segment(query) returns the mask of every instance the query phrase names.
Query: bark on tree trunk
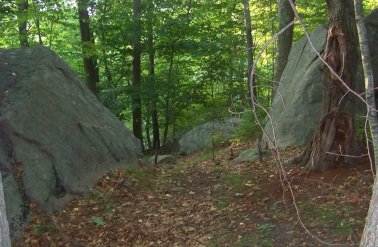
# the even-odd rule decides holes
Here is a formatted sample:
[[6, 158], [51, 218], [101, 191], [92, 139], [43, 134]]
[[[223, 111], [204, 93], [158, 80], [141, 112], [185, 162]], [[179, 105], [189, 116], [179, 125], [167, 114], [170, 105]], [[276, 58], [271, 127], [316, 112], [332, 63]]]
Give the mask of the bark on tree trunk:
[[142, 123], [142, 103], [140, 90], [141, 84], [141, 16], [140, 18], [141, 12], [141, 0], [134, 0], [133, 9], [134, 32], [134, 36], [133, 59], [133, 86], [134, 90], [133, 101], [133, 132], [136, 138], [137, 138], [141, 141], [142, 151], [144, 148], [143, 142]]
[[[150, 134], [150, 121], [151, 115], [149, 114], [145, 114], [147, 115], [146, 118], [145, 128], [146, 140], [147, 147], [144, 147], [148, 150], [150, 150], [152, 147], [151, 139]], [[149, 110], [151, 109], [147, 109], [147, 112], [151, 111]], [[149, 108], [148, 106], [147, 108]]]
[[37, 4], [35, 0], [33, 0], [32, 3], [33, 3], [34, 15], [36, 25], [37, 29], [38, 37], [39, 41], [39, 45], [43, 46], [43, 43], [41, 34], [40, 23], [38, 13], [38, 9]]
[[152, 90], [153, 90], [151, 102], [151, 110], [152, 126], [153, 138], [153, 142], [152, 146], [154, 150], [160, 149], [160, 138], [159, 127], [158, 114], [157, 105], [158, 97], [157, 90], [155, 82], [155, 55], [154, 48], [153, 43], [154, 45], [153, 28], [153, 22], [154, 6], [152, 0], [149, 5], [150, 10], [148, 16], [148, 34], [147, 41], [149, 49], [149, 77], [152, 83]]
[[[106, 52], [105, 45], [103, 45], [102, 52], [102, 54], [103, 58], [102, 58], [104, 66], [104, 72], [106, 77], [109, 84], [112, 85], [113, 81], [113, 78], [111, 72], [109, 68], [108, 61], [108, 56]], [[108, 1], [104, 0], [103, 5], [103, 13], [100, 20], [101, 39], [102, 44], [106, 44], [106, 37], [104, 24], [106, 23], [107, 19], [106, 20], [107, 12], [107, 2]]]
[[18, 17], [19, 19], [19, 23], [18, 27], [19, 33], [20, 46], [23, 47], [28, 47], [30, 46], [28, 40], [27, 28], [27, 24], [28, 14], [27, 15], [28, 9], [28, 0], [22, 0], [24, 1], [20, 1], [18, 5], [19, 13]]
[[[171, 106], [171, 102], [170, 98], [172, 94], [174, 95], [175, 94], [171, 92], [173, 91], [169, 89], [166, 97], [165, 98], [165, 121], [163, 137], [163, 143], [166, 143], [168, 135], [169, 126], [172, 122], [172, 117], [171, 110], [172, 112]], [[171, 84], [173, 83], [172, 79], [172, 75], [174, 58], [174, 43], [173, 43], [171, 48], [170, 61], [168, 76], [168, 83]]]
[[2, 179], [1, 170], [0, 173], [0, 246], [3, 247], [10, 247], [11, 245], [10, 237], [9, 226], [7, 218], [5, 202], [4, 197], [4, 193]]
[[[252, 28], [250, 11], [249, 6], [249, 0], [243, 0], [244, 9], [245, 15], [245, 27], [247, 44], [248, 58], [248, 68], [247, 73], [248, 83], [247, 83], [249, 91], [249, 95], [254, 98], [257, 99], [257, 94], [256, 87], [251, 88], [250, 86], [251, 70], [253, 62], [254, 57], [253, 56], [254, 51], [253, 47]], [[254, 80], [251, 85], [255, 85]], [[253, 81], [254, 79], [256, 77], [253, 77]], [[253, 91], [253, 95], [251, 94]]]
[[377, 225], [378, 219], [378, 182], [377, 175], [375, 178], [372, 197], [370, 202], [369, 211], [367, 216], [365, 225], [362, 238], [361, 237], [360, 247], [374, 247], [378, 246], [378, 229]]
[[163, 139], [163, 143], [166, 143], [167, 141], [168, 133], [170, 122], [170, 106], [169, 108], [170, 102], [168, 95], [165, 99], [165, 121], [164, 126]]
[[[363, 67], [365, 79], [366, 97], [368, 117], [373, 146], [375, 167], [377, 168], [378, 160], [378, 121], [376, 113], [373, 109], [376, 109], [373, 73], [368, 42], [363, 14], [362, 4], [362, 0], [354, 0], [355, 5], [356, 21], [359, 39]], [[361, 247], [369, 247], [378, 246], [378, 179], [376, 175], [373, 188], [373, 194], [370, 203], [369, 209], [363, 234], [360, 244]]]
[[326, 67], [324, 67], [323, 78], [323, 118], [317, 133], [313, 139], [307, 151], [307, 155], [301, 164], [306, 164], [306, 169], [308, 172], [315, 171], [323, 171], [332, 166], [343, 163], [352, 163], [354, 159], [343, 156], [355, 154], [354, 107], [354, 98], [347, 88], [354, 90], [355, 86], [355, 77], [357, 65], [358, 52], [357, 47], [357, 33], [354, 18], [354, 9], [353, 0], [326, 0], [329, 12], [329, 22], [327, 38], [327, 45], [325, 51], [325, 59], [334, 72], [345, 82], [346, 86]]
[[152, 103], [152, 113], [151, 111], [152, 116], [152, 120], [153, 136], [153, 148], [156, 149], [160, 149], [160, 136], [159, 129], [158, 114], [156, 100], [154, 99]]
[[[285, 69], [291, 48], [292, 47], [293, 33], [294, 26], [292, 25], [279, 36], [277, 40], [277, 52], [275, 64], [275, 69], [273, 85], [273, 99], [275, 92], [274, 88], [277, 88], [279, 82], [284, 69]], [[294, 13], [288, 0], [278, 0], [278, 13], [279, 25], [278, 30], [284, 29], [289, 23], [293, 21], [294, 17]]]
[[95, 45], [92, 32], [91, 33], [89, 22], [90, 22], [89, 18], [88, 7], [88, 0], [77, 0], [80, 29], [82, 45], [83, 61], [87, 87], [96, 95], [98, 94], [97, 84], [99, 81], [99, 72], [97, 66], [97, 58], [94, 54], [93, 50]]

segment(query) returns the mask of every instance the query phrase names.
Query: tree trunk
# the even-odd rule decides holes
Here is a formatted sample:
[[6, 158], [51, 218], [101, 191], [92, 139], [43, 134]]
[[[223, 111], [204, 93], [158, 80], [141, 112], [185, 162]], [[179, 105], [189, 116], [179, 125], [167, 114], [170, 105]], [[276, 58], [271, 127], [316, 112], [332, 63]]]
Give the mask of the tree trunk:
[[368, 215], [367, 216], [362, 238], [361, 237], [360, 247], [374, 247], [378, 246], [378, 225], [377, 227], [378, 219], [378, 180], [376, 175], [375, 177], [373, 189], [373, 192], [369, 207]]
[[[147, 147], [144, 147], [148, 150], [151, 150], [152, 146], [150, 134], [150, 124], [151, 116], [150, 114], [145, 114], [148, 115], [144, 117], [146, 117], [145, 130], [145, 136]], [[150, 111], [149, 107], [147, 107], [147, 112], [149, 113]]]
[[142, 149], [143, 151], [144, 147], [143, 143], [142, 122], [142, 104], [140, 88], [141, 86], [141, 15], [141, 0], [134, 0], [133, 9], [134, 33], [133, 61], [132, 63], [133, 67], [133, 79], [132, 84], [134, 89], [133, 96], [133, 132], [136, 138], [137, 138], [141, 141]]
[[28, 0], [23, 0], [18, 3], [19, 15], [18, 14], [19, 22], [18, 26], [19, 34], [20, 46], [23, 47], [29, 47], [27, 27], [28, 11]]
[[37, 31], [38, 35], [39, 45], [42, 46], [43, 46], [43, 43], [41, 34], [40, 23], [38, 13], [38, 8], [37, 4], [35, 0], [33, 0], [32, 3], [33, 3], [34, 15]]
[[[171, 89], [172, 88], [168, 88], [167, 97], [166, 95], [165, 102], [165, 123], [163, 137], [163, 143], [165, 143], [167, 141], [169, 126], [170, 125], [172, 121], [171, 116], [171, 102], [170, 98], [172, 94]], [[174, 57], [174, 41], [172, 44], [170, 58], [170, 62], [168, 76], [168, 85], [173, 85], [172, 76], [173, 67]]]
[[4, 192], [2, 180], [2, 175], [0, 170], [0, 246], [3, 247], [10, 247], [11, 245], [9, 228], [8, 219], [7, 221], [6, 207], [4, 197]]
[[[362, 7], [362, 0], [354, 0], [355, 6], [356, 21], [359, 39], [363, 67], [365, 79], [367, 111], [374, 152], [374, 157], [375, 167], [378, 168], [378, 121], [376, 113], [373, 109], [376, 109], [374, 87], [373, 72], [367, 36]], [[368, 247], [378, 246], [378, 180], [376, 175], [373, 188], [373, 194], [371, 199], [367, 218], [362, 238], [359, 246]]]
[[[252, 31], [251, 18], [249, 6], [249, 0], [243, 0], [244, 9], [245, 15], [245, 27], [247, 44], [248, 58], [248, 68], [247, 73], [248, 83], [247, 83], [249, 91], [249, 95], [251, 96], [251, 100], [256, 99], [257, 99], [257, 94], [256, 87], [250, 88], [251, 71], [254, 57], [253, 56], [254, 51], [253, 44]], [[251, 85], [255, 85], [254, 80]], [[253, 81], [254, 79], [256, 77], [253, 77]], [[252, 94], [253, 91], [253, 96]]]
[[170, 108], [169, 110], [170, 101], [168, 96], [166, 96], [165, 101], [165, 120], [163, 136], [163, 143], [166, 143], [167, 141], [169, 127], [170, 121]]
[[149, 77], [151, 81], [152, 86], [151, 90], [153, 90], [151, 101], [151, 114], [152, 122], [153, 142], [152, 146], [154, 150], [161, 148], [160, 147], [160, 138], [159, 127], [158, 114], [157, 105], [158, 97], [157, 90], [155, 82], [155, 56], [154, 47], [153, 24], [154, 6], [152, 0], [149, 5], [148, 22], [148, 32], [147, 41], [149, 52]]
[[153, 136], [153, 148], [155, 149], [159, 149], [160, 147], [160, 135], [159, 130], [158, 113], [157, 108], [156, 99], [153, 99], [152, 104], [152, 113], [151, 111], [152, 116], [152, 120]]
[[[323, 78], [323, 118], [317, 133], [310, 144], [307, 157], [303, 160], [307, 171], [323, 171], [332, 166], [343, 163], [351, 163], [355, 160], [342, 155], [351, 155], [355, 154], [354, 107], [354, 97], [347, 88], [354, 90], [355, 86], [355, 77], [358, 57], [357, 42], [357, 33], [354, 18], [354, 9], [353, 0], [326, 0], [329, 12], [329, 22], [327, 38], [327, 45], [325, 51], [325, 59], [337, 76], [330, 71], [328, 67], [324, 67]], [[346, 84], [345, 86], [339, 79], [340, 77]]]
[[77, 0], [80, 29], [82, 45], [83, 61], [87, 87], [96, 95], [98, 94], [97, 84], [99, 81], [99, 72], [97, 66], [97, 58], [94, 51], [95, 44], [92, 33], [90, 29], [90, 23], [88, 9], [88, 0]]
[[102, 58], [104, 66], [104, 72], [108, 82], [111, 86], [113, 83], [113, 78], [109, 68], [108, 61], [108, 56], [106, 52], [105, 46], [106, 42], [106, 37], [104, 24], [106, 23], [107, 19], [106, 20], [107, 10], [107, 2], [108, 1], [104, 0], [103, 5], [102, 13], [100, 21], [101, 38], [102, 46]]
[[[293, 33], [294, 25], [292, 25], [279, 36], [277, 40], [277, 51], [275, 63], [275, 69], [273, 85], [273, 98], [282, 74], [286, 66], [291, 48], [292, 47]], [[294, 17], [294, 13], [288, 0], [278, 0], [278, 15], [279, 25], [278, 29], [281, 30], [285, 28], [289, 23], [293, 21]]]

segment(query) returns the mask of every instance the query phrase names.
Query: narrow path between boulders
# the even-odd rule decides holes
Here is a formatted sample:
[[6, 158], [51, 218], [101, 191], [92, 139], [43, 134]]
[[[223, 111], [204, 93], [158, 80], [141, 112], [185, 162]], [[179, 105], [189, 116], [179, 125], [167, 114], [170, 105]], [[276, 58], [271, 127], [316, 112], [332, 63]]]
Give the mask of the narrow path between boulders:
[[[299, 175], [301, 168], [286, 168], [297, 202], [295, 206], [286, 186], [284, 190], [273, 158], [251, 164], [229, 165], [230, 155], [238, 153], [240, 148], [233, 147], [233, 152], [228, 148], [217, 151], [215, 162], [210, 154], [199, 153], [180, 159], [177, 164], [162, 165], [152, 170], [111, 171], [103, 177], [89, 195], [72, 201], [63, 211], [51, 216], [41, 213], [34, 205], [30, 205], [33, 212], [33, 218], [24, 236], [15, 246], [328, 246], [313, 237], [328, 243], [347, 245], [358, 244], [362, 231], [370, 197], [371, 173], [365, 172], [367, 166], [361, 165], [354, 168], [338, 168], [322, 174], [315, 174], [306, 177]], [[299, 149], [288, 149], [283, 152], [284, 159], [298, 154]], [[301, 225], [296, 214], [295, 207], [299, 209], [302, 221], [313, 235], [308, 234]]]

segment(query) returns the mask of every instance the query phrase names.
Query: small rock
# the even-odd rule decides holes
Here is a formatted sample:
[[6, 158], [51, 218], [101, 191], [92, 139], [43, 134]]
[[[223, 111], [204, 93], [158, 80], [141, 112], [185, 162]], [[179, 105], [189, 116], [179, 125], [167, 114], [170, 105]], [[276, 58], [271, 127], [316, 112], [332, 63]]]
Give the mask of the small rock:
[[[174, 156], [170, 155], [159, 155], [157, 158], [157, 163], [160, 164], [164, 163], [169, 164], [173, 164], [177, 163], [177, 159]], [[153, 157], [149, 160], [154, 163], [155, 157]]]
[[125, 207], [129, 206], [133, 206], [133, 203], [131, 202], [126, 202], [121, 205], [121, 206]]
[[130, 178], [128, 178], [124, 180], [123, 183], [124, 186], [128, 187], [132, 186], [132, 179]]
[[[231, 164], [236, 164], [246, 162], [257, 162], [255, 161], [259, 160], [259, 153], [257, 149], [256, 148], [252, 148], [252, 149], [245, 150], [240, 153], [238, 157], [236, 157], [232, 162], [231, 160]], [[262, 153], [262, 157], [265, 158], [271, 155], [271, 152], [267, 150], [263, 150]]]
[[170, 191], [173, 192], [178, 192], [182, 190], [184, 188], [180, 187], [173, 187], [175, 188], [171, 188]]
[[215, 192], [220, 191], [218, 190], [222, 189], [223, 186], [222, 185], [218, 183], [219, 184], [216, 184], [212, 186], [212, 190]]
[[139, 162], [138, 162], [141, 167], [145, 167], [149, 168], [153, 167], [153, 164], [151, 162], [144, 158], [139, 159]]

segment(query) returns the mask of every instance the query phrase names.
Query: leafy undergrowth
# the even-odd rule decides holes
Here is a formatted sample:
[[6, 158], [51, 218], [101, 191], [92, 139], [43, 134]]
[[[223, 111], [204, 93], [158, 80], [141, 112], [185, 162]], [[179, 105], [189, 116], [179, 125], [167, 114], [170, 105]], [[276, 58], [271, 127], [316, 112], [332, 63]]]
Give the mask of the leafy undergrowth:
[[[326, 246], [330, 244], [338, 244], [345, 246], [358, 244], [362, 232], [371, 194], [372, 175], [367, 161], [360, 161], [360, 165], [353, 167], [332, 169], [324, 173], [316, 173], [306, 176], [301, 174], [302, 169], [298, 167], [286, 168], [292, 191], [295, 196], [295, 205], [287, 183], [282, 182], [273, 158], [261, 162], [230, 165], [230, 156], [239, 152], [242, 146], [217, 150], [216, 161], [212, 160], [211, 155], [199, 153], [180, 159], [177, 164], [162, 165], [152, 170], [118, 170], [107, 173], [89, 195], [72, 201], [64, 210], [51, 216], [42, 213], [32, 204], [33, 217], [24, 237], [13, 246], [168, 246]], [[298, 155], [299, 149], [288, 149], [281, 151], [284, 159]]]

